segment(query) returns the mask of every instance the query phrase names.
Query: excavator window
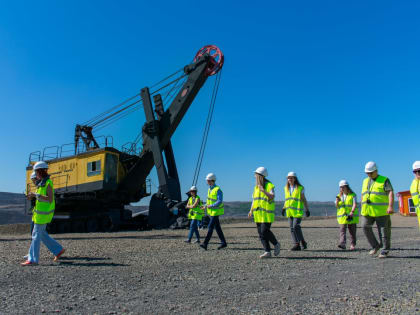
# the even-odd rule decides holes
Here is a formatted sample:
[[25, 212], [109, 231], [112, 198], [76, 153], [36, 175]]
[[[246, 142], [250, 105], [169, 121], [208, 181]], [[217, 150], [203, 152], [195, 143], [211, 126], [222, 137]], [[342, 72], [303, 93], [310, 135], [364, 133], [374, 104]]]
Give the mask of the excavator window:
[[117, 172], [118, 158], [116, 155], [107, 153], [106, 155], [105, 166], [104, 180], [107, 185], [116, 185], [117, 183]]
[[87, 175], [89, 176], [93, 176], [97, 175], [101, 173], [101, 161], [99, 160], [95, 161], [89, 162], [87, 164]]

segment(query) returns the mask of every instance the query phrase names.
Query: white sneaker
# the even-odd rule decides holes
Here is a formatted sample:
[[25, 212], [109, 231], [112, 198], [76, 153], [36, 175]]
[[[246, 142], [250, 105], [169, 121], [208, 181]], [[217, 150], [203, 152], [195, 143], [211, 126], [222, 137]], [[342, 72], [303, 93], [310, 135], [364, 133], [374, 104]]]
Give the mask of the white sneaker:
[[280, 243], [277, 243], [277, 245], [275, 245], [274, 250], [274, 255], [277, 256], [279, 255], [280, 251]]
[[373, 255], [372, 256], [376, 254], [379, 250], [379, 248], [373, 248], [375, 249], [371, 249], [369, 252], [369, 255]]
[[264, 254], [260, 255], [261, 260], [262, 259], [266, 258], [270, 258], [271, 257], [271, 253], [269, 252], [264, 252]]
[[380, 254], [379, 253], [378, 258], [387, 258], [388, 256], [388, 251], [384, 250], [382, 250]]

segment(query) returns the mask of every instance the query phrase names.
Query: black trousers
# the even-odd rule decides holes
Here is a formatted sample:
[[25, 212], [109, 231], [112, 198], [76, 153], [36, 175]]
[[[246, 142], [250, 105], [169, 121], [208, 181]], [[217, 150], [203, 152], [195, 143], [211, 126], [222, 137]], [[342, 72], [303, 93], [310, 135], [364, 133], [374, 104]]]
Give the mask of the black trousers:
[[221, 244], [225, 245], [227, 244], [221, 227], [219, 219], [219, 216], [210, 216], [210, 221], [208, 225], [208, 232], [204, 242], [204, 246], [205, 244], [207, 246], [212, 236], [214, 230], [215, 228], [218, 235], [221, 242]]
[[276, 238], [272, 232], [270, 228], [271, 228], [271, 223], [255, 223], [257, 224], [257, 228], [261, 242], [266, 252], [270, 252], [271, 250], [270, 245], [270, 241], [275, 247], [278, 243], [278, 242]]

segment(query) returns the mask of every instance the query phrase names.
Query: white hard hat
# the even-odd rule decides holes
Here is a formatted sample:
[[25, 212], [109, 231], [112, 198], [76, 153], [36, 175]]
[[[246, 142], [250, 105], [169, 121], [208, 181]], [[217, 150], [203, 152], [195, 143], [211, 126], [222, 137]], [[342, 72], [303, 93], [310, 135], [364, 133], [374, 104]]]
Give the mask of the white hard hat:
[[206, 176], [206, 180], [209, 180], [216, 181], [216, 175], [214, 173], [210, 173]]
[[196, 186], [192, 186], [189, 191], [197, 191], [197, 187]]
[[268, 175], [268, 172], [266, 168], [264, 167], [259, 167], [253, 172], [259, 174], [265, 177], [269, 176]]
[[297, 177], [297, 176], [296, 172], [291, 171], [291, 173], [290, 171], [287, 175], [287, 177]]
[[48, 169], [48, 165], [47, 163], [43, 161], [40, 161], [38, 162], [34, 165], [33, 170], [42, 169]]
[[420, 161], [416, 161], [414, 162], [412, 168], [413, 166], [413, 170], [417, 170], [420, 169]]
[[346, 186], [350, 185], [349, 184], [346, 180], [341, 180], [339, 183], [339, 187]]
[[365, 166], [365, 171], [366, 173], [370, 173], [376, 171], [377, 169], [376, 163], [372, 161], [368, 162], [367, 162]]
[[35, 172], [32, 172], [30, 176], [30, 179], [35, 179], [37, 177]]

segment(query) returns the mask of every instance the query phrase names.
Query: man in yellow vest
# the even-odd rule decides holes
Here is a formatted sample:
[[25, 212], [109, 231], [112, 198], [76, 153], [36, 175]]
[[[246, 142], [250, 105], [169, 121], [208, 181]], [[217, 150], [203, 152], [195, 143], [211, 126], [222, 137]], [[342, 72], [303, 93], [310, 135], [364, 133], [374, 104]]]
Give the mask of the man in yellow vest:
[[368, 177], [363, 181], [362, 194], [362, 209], [361, 213], [362, 217], [362, 227], [368, 241], [372, 248], [369, 253], [372, 256], [376, 254], [380, 250], [380, 245], [375, 236], [372, 229], [372, 225], [376, 222], [377, 225], [381, 232], [380, 238], [383, 238], [384, 249], [381, 250], [379, 258], [386, 258], [389, 252], [391, 244], [391, 219], [390, 215], [393, 213], [394, 199], [394, 195], [393, 188], [388, 178], [384, 176], [378, 175], [377, 167], [375, 162], [368, 162], [365, 166], [365, 172]]
[[36, 199], [33, 211], [32, 221], [34, 222], [34, 228], [32, 234], [32, 241], [27, 259], [27, 260], [20, 265], [25, 266], [29, 266], [38, 264], [39, 260], [40, 245], [41, 241], [45, 244], [48, 249], [54, 254], [54, 261], [58, 260], [62, 254], [64, 254], [65, 250], [58, 242], [49, 236], [46, 230], [47, 224], [51, 222], [54, 215], [55, 203], [53, 184], [47, 171], [48, 169], [48, 163], [41, 161], [35, 164], [33, 168], [36, 174], [38, 180], [36, 193], [29, 193], [27, 196], [28, 199]]
[[223, 194], [219, 186], [215, 185], [216, 179], [216, 174], [210, 173], [206, 176], [206, 180], [209, 187], [208, 192], [206, 205], [202, 206], [202, 210], [207, 209], [207, 213], [210, 217], [210, 221], [208, 225], [208, 232], [203, 244], [199, 246], [205, 250], [206, 250], [215, 228], [221, 242], [220, 247], [219, 245], [218, 250], [225, 248], [227, 245], [219, 220], [219, 216], [224, 214]]
[[417, 161], [413, 163], [413, 172], [415, 177], [412, 182], [410, 189], [410, 191], [412, 198], [413, 203], [415, 207], [418, 219], [419, 227], [420, 230], [420, 195], [419, 197], [420, 191], [420, 161]]

